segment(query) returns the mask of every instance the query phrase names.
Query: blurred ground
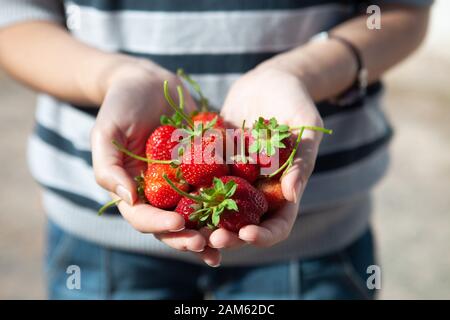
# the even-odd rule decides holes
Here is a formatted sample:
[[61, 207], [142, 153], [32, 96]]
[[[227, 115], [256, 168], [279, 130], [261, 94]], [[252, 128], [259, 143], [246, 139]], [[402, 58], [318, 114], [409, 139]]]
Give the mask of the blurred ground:
[[[450, 21], [445, 14], [450, 8], [450, 1], [439, 0], [434, 9], [434, 18], [426, 45], [412, 58], [389, 73], [386, 78], [387, 82], [386, 108], [396, 130], [395, 138], [392, 144], [392, 162], [389, 174], [375, 190], [376, 204], [375, 225], [378, 240], [383, 282], [381, 298], [388, 299], [450, 299], [450, 138], [450, 42], [448, 38], [450, 31]], [[39, 207], [38, 190], [28, 174], [25, 157], [27, 135], [31, 131], [34, 108], [34, 94], [13, 82], [0, 73], [0, 144], [2, 148], [0, 155], [0, 175], [2, 183], [0, 192], [0, 299], [23, 299], [44, 298], [42, 259], [45, 220], [44, 215]]]

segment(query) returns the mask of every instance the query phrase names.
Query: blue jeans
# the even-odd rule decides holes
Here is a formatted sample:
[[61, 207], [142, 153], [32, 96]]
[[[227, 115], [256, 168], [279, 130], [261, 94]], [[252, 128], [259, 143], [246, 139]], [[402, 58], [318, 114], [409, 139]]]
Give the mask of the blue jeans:
[[[366, 270], [369, 265], [375, 264], [372, 234], [369, 230], [352, 244], [341, 251], [325, 256], [312, 259], [289, 261], [278, 263], [245, 267], [224, 267], [214, 268], [163, 258], [126, 252], [112, 249], [79, 239], [65, 232], [49, 221], [48, 228], [48, 246], [46, 262], [48, 293], [50, 299], [201, 299], [205, 296], [220, 299], [373, 299], [376, 292], [367, 288], [366, 283], [367, 276]], [[67, 286], [68, 279], [74, 275], [73, 269], [67, 268], [73, 264], [79, 267], [80, 290], [72, 283]]]

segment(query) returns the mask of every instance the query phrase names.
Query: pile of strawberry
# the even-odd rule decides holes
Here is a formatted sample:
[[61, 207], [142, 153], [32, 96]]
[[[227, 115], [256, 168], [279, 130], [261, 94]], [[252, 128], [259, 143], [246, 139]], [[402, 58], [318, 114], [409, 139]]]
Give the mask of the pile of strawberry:
[[[155, 207], [175, 211], [184, 217], [186, 228], [196, 229], [206, 226], [213, 228], [223, 228], [236, 232], [245, 225], [259, 224], [264, 214], [277, 210], [283, 206], [285, 202], [281, 188], [280, 178], [291, 167], [304, 130], [308, 129], [331, 133], [328, 129], [314, 127], [302, 127], [290, 128], [286, 125], [279, 124], [275, 118], [268, 120], [260, 117], [250, 128], [245, 128], [245, 121], [239, 129], [229, 130], [220, 115], [207, 109], [208, 101], [203, 95], [197, 83], [180, 70], [178, 74], [191, 84], [200, 97], [201, 110], [188, 115], [184, 109], [184, 100], [182, 88], [177, 86], [178, 104], [169, 94], [168, 82], [164, 82], [164, 95], [169, 105], [174, 111], [173, 116], [161, 116], [161, 125], [152, 132], [147, 141], [145, 157], [134, 154], [114, 140], [113, 144], [126, 155], [148, 163], [146, 171], [136, 178], [138, 193], [143, 201]], [[226, 147], [231, 145], [231, 155], [226, 155]], [[100, 208], [99, 214], [103, 213], [107, 206]], [[301, 130], [295, 139], [294, 130]], [[183, 137], [177, 137], [177, 133], [181, 133]]]

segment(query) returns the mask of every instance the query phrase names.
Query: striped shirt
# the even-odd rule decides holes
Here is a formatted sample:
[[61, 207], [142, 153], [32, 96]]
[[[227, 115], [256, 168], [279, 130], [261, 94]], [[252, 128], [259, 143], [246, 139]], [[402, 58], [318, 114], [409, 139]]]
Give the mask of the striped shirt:
[[[358, 12], [357, 1], [294, 0], [198, 0], [194, 1], [172, 0], [79, 0], [67, 1], [33, 0], [10, 1], [0, 0], [0, 27], [27, 20], [46, 20], [65, 25], [75, 38], [94, 47], [110, 52], [120, 52], [149, 59], [172, 71], [180, 67], [190, 73], [201, 85], [213, 108], [219, 110], [231, 84], [243, 74], [270, 57], [305, 43], [313, 36], [355, 16]], [[334, 134], [322, 141], [314, 172], [303, 195], [301, 206], [302, 211], [289, 239], [277, 246], [267, 249], [246, 248], [225, 253], [222, 264], [228, 265], [249, 264], [317, 255], [339, 249], [352, 241], [368, 227], [370, 207], [367, 195], [386, 170], [388, 161], [387, 145], [393, 132], [381, 109], [380, 100], [382, 85], [378, 83], [370, 86], [365, 99], [344, 107], [339, 107], [320, 101], [317, 106], [327, 128], [334, 129]], [[93, 172], [89, 136], [98, 109], [72, 105], [41, 93], [38, 100], [35, 129], [29, 141], [29, 166], [34, 177], [43, 188], [44, 207], [49, 217], [67, 231], [85, 239], [116, 248], [188, 260], [194, 259], [189, 255], [169, 249], [151, 236], [138, 233], [122, 219], [117, 209], [110, 209], [107, 216], [97, 217], [96, 210], [109, 199], [108, 193], [96, 184]], [[387, 2], [426, 5], [431, 1], [397, 0]]]

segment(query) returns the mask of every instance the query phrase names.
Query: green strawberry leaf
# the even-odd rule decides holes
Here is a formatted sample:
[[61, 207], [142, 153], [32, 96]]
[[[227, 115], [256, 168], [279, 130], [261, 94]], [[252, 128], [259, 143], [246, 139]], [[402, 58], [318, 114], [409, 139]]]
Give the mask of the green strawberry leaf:
[[277, 122], [276, 118], [271, 118], [267, 124], [261, 116], [254, 124], [251, 133], [254, 140], [250, 146], [248, 150], [252, 153], [258, 153], [265, 152], [269, 156], [273, 156], [276, 152], [276, 148], [285, 148], [286, 146], [282, 141], [290, 136], [291, 134], [289, 126], [285, 125], [281, 125]]
[[166, 115], [162, 115], [160, 118], [160, 122], [162, 125], [166, 125], [171, 124], [171, 120]]
[[279, 141], [274, 141], [273, 144], [275, 147], [280, 148], [285, 148], [286, 146], [283, 142]]
[[206, 126], [205, 129], [206, 130], [213, 128], [216, 124], [218, 120], [218, 116], [216, 116], [213, 120], [209, 121]]
[[252, 144], [249, 147], [249, 153], [253, 153], [254, 154], [259, 152], [260, 148], [260, 142], [257, 138], [256, 140], [254, 140]]
[[238, 209], [237, 202], [236, 204], [235, 200], [231, 199], [228, 199], [224, 201], [226, 209], [229, 210], [239, 211]]
[[226, 198], [230, 198], [235, 192], [237, 188], [237, 183], [231, 180], [227, 182], [225, 186], [225, 196]]
[[[220, 214], [219, 210], [215, 210], [213, 209], [212, 219], [212, 223], [214, 226], [218, 226], [218, 225], [220, 221]], [[223, 209], [222, 210], [223, 212]]]
[[223, 192], [225, 190], [225, 186], [222, 180], [218, 178], [214, 177], [213, 182], [214, 188], [216, 192]]

